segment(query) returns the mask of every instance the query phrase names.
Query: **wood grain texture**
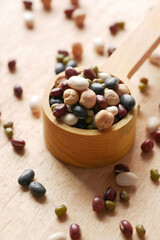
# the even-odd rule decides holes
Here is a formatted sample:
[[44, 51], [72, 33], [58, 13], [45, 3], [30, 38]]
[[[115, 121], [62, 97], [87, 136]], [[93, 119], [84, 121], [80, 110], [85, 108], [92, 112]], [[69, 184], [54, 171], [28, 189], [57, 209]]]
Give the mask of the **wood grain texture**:
[[[81, 4], [87, 13], [86, 26], [83, 30], [77, 29], [73, 22], [65, 21], [63, 10], [68, 4], [68, 0], [64, 0], [62, 5], [58, 0], [54, 0], [52, 12], [47, 12], [42, 9], [40, 1], [35, 1], [34, 7], [35, 29], [31, 31], [24, 27], [23, 17], [24, 11], [20, 1], [1, 0], [0, 17], [0, 98], [2, 117], [0, 131], [1, 140], [0, 145], [0, 187], [1, 191], [0, 206], [0, 240], [18, 240], [22, 239], [29, 240], [43, 240], [56, 231], [64, 231], [68, 234], [69, 225], [74, 222], [81, 225], [83, 236], [82, 240], [123, 240], [124, 238], [119, 230], [119, 221], [123, 219], [129, 220], [135, 228], [137, 223], [143, 223], [147, 230], [145, 240], [156, 240], [160, 238], [159, 219], [160, 206], [159, 201], [160, 196], [159, 189], [159, 184], [154, 184], [150, 179], [149, 172], [150, 168], [160, 168], [159, 154], [160, 146], [156, 144], [153, 153], [146, 155], [141, 154], [140, 145], [147, 136], [145, 125], [147, 117], [154, 115], [159, 116], [159, 92], [160, 70], [146, 62], [131, 80], [137, 88], [139, 78], [144, 76], [149, 79], [149, 85], [147, 91], [143, 94], [138, 94], [141, 110], [138, 117], [136, 139], [135, 143], [130, 153], [120, 161], [129, 165], [130, 169], [138, 175], [137, 187], [128, 189], [131, 196], [129, 207], [117, 201], [116, 213], [111, 214], [107, 213], [96, 215], [91, 208], [92, 199], [94, 195], [102, 195], [104, 190], [109, 186], [115, 187], [119, 192], [120, 188], [116, 185], [112, 171], [113, 165], [104, 168], [94, 169], [84, 169], [72, 167], [57, 161], [46, 148], [43, 140], [42, 119], [37, 119], [33, 117], [28, 106], [30, 97], [36, 94], [42, 95], [48, 80], [52, 78], [56, 52], [58, 48], [70, 48], [71, 43], [78, 40], [84, 44], [84, 50], [83, 65], [102, 64], [107, 56], [101, 57], [94, 53], [92, 43], [93, 37], [99, 35], [105, 39], [106, 46], [112, 45], [119, 46], [121, 43], [140, 22], [150, 7], [160, 1], [156, 0], [136, 0], [132, 1], [124, 0], [102, 0], [98, 2], [94, 0], [87, 1], [81, 0]], [[28, 168], [34, 169], [36, 173], [36, 180], [44, 184], [47, 190], [46, 199], [36, 201], [27, 190], [22, 190], [16, 182], [22, 171]], [[10, 143], [6, 137], [2, 125], [9, 120], [13, 120], [15, 136], [24, 138], [26, 142], [26, 152], [21, 156], [14, 152]], [[106, 27], [114, 20], [126, 20], [126, 31], [120, 33], [115, 37], [110, 36]], [[54, 207], [64, 202], [68, 208], [68, 215], [66, 219], [58, 220], [54, 213]], [[24, 88], [24, 96], [22, 101], [17, 100], [13, 95], [13, 87], [15, 83], [20, 83]], [[8, 73], [7, 62], [10, 57], [17, 57], [17, 71], [14, 75]], [[134, 230], [133, 240], [139, 239]], [[63, 36], [66, 32], [65, 42]]]

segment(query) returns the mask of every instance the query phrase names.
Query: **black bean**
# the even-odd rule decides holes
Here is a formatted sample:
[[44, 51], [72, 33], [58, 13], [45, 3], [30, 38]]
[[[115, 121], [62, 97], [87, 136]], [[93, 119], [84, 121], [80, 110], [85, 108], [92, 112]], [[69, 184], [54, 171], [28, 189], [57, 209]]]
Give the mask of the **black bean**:
[[114, 123], [112, 124], [115, 124], [119, 122], [119, 118], [116, 116], [114, 116]]
[[63, 63], [58, 62], [55, 67], [55, 73], [58, 74], [64, 71], [65, 69], [65, 67]]
[[25, 186], [29, 185], [32, 181], [35, 175], [34, 171], [30, 169], [25, 170], [23, 173], [22, 173], [18, 179], [18, 183], [23, 186]]
[[82, 107], [84, 106], [78, 105], [73, 105], [71, 109], [72, 109], [73, 114], [75, 114], [77, 116], [82, 117], [86, 117], [88, 113], [87, 112], [86, 108]]
[[58, 104], [63, 103], [63, 100], [58, 98], [50, 98], [49, 103], [50, 103], [50, 107], [51, 106], [56, 103], [60, 103]]
[[75, 60], [71, 60], [67, 62], [66, 67], [74, 67], [72, 68], [77, 67], [77, 64]]
[[34, 196], [39, 197], [43, 196], [46, 192], [46, 191], [45, 187], [40, 183], [35, 181], [33, 183], [32, 181], [29, 185], [29, 189]]
[[136, 103], [134, 98], [130, 95], [129, 94], [125, 94], [120, 97], [120, 102], [127, 110], [128, 111], [129, 111], [134, 107]]
[[79, 119], [77, 123], [75, 124], [77, 125], [73, 125], [76, 127], [82, 129], [87, 129], [87, 124], [85, 120], [86, 119]]
[[90, 89], [94, 91], [96, 94], [97, 95], [102, 95], [104, 92], [104, 86], [103, 88], [102, 84], [95, 82], [91, 84]]
[[105, 84], [106, 88], [113, 89], [114, 89], [118, 86], [119, 82], [119, 79], [118, 79], [114, 77], [109, 77], [105, 80]]

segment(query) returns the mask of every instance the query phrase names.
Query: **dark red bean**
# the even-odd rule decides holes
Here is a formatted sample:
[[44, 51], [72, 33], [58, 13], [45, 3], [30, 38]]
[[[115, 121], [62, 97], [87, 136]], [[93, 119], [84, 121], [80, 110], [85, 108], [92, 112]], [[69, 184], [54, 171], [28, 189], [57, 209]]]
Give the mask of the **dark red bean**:
[[96, 95], [96, 103], [99, 108], [102, 109], [106, 108], [107, 104], [107, 102], [105, 98], [101, 95]]
[[122, 104], [118, 104], [117, 109], [118, 107], [118, 114], [116, 116], [120, 119], [124, 118], [127, 114], [127, 110], [125, 108]]
[[116, 164], [114, 167], [114, 172], [116, 175], [124, 172], [129, 172], [130, 171], [128, 166], [124, 164]]
[[23, 93], [23, 91], [22, 87], [18, 84], [17, 83], [14, 87], [14, 94], [17, 98], [21, 98]]
[[63, 93], [62, 89], [60, 88], [53, 88], [50, 93], [51, 96], [54, 97], [60, 97]]
[[144, 141], [141, 146], [142, 151], [148, 153], [146, 152], [151, 152], [154, 146], [154, 143], [152, 139], [147, 139], [149, 140]]
[[23, 150], [25, 146], [25, 141], [21, 139], [15, 138], [16, 139], [12, 139], [11, 142], [11, 143], [15, 150]]
[[71, 7], [65, 10], [64, 11], [65, 14], [68, 19], [71, 19], [72, 17], [73, 12], [77, 9], [77, 6], [71, 6]]
[[115, 47], [109, 47], [108, 50], [108, 56], [111, 56], [112, 54], [116, 49]]
[[69, 231], [71, 239], [74, 240], [76, 240], [81, 238], [81, 230], [79, 225], [77, 224], [72, 224], [70, 227]]
[[60, 103], [62, 104], [59, 104], [55, 107], [53, 111], [53, 115], [56, 117], [60, 117], [60, 116], [64, 115], [67, 110], [67, 108], [65, 104], [64, 103]]
[[73, 68], [71, 67], [67, 67], [65, 70], [65, 74], [67, 79], [68, 79], [73, 76], [76, 76], [80, 73], [78, 72]]
[[126, 220], [122, 220], [119, 225], [121, 231], [124, 235], [126, 237], [131, 237], [133, 233], [133, 229], [131, 224], [129, 224], [131, 223]]
[[104, 200], [106, 201], [107, 200], [114, 201], [116, 198], [117, 194], [115, 189], [111, 187], [107, 188], [107, 189], [104, 194]]
[[84, 68], [84, 77], [89, 78], [91, 80], [95, 79], [97, 77], [95, 72], [91, 69], [90, 68], [86, 68], [85, 70]]
[[65, 90], [70, 88], [68, 84], [68, 80], [64, 80], [61, 84], [60, 87], [64, 93]]
[[156, 131], [154, 137], [155, 137], [155, 141], [159, 143], [160, 143], [160, 131], [158, 131], [160, 130]]
[[12, 60], [9, 60], [8, 65], [8, 69], [9, 67], [10, 72], [14, 72], [16, 68], [16, 60], [14, 59], [10, 59]]
[[68, 56], [69, 54], [69, 52], [63, 49], [59, 49], [61, 50], [58, 50], [58, 54], [63, 54], [61, 55]]
[[28, 0], [24, 0], [23, 3], [26, 10], [31, 10], [32, 8], [32, 1]]
[[116, 35], [118, 33], [119, 29], [119, 27], [117, 23], [112, 23], [114, 24], [110, 25], [109, 29], [112, 35]]
[[100, 196], [95, 196], [93, 199], [92, 203], [92, 207], [93, 211], [97, 212], [97, 213], [102, 211], [104, 208], [105, 204], [104, 199]]

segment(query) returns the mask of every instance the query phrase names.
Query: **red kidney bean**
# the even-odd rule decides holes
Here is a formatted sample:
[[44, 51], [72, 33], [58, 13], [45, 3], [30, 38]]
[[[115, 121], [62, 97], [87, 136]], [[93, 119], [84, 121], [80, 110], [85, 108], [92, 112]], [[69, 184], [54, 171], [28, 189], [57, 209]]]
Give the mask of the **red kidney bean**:
[[73, 12], [78, 8], [75, 6], [71, 6], [71, 7], [65, 10], [64, 11], [65, 14], [67, 18], [71, 19], [72, 17]]
[[124, 235], [126, 237], [131, 237], [133, 233], [133, 229], [131, 224], [129, 224], [131, 223], [126, 220], [122, 220], [119, 225], [121, 231]]
[[141, 146], [142, 151], [148, 153], [146, 152], [151, 152], [154, 146], [154, 143], [152, 139], [148, 139], [144, 141]]
[[117, 109], [118, 107], [118, 112], [117, 117], [120, 119], [124, 118], [127, 114], [127, 110], [125, 108], [122, 104], [118, 104]]
[[15, 150], [23, 150], [25, 146], [25, 141], [21, 139], [15, 138], [16, 139], [12, 139], [11, 142], [11, 143]]
[[95, 72], [91, 69], [90, 68], [86, 68], [85, 70], [84, 68], [84, 75], [85, 77], [90, 79], [91, 80], [95, 79], [97, 77]]
[[22, 87], [18, 84], [17, 83], [14, 87], [14, 93], [16, 97], [21, 98], [22, 96], [23, 91]]
[[105, 205], [104, 200], [101, 196], [95, 196], [93, 199], [92, 203], [92, 207], [93, 211], [97, 212], [97, 213], [102, 211], [103, 210]]
[[96, 103], [99, 108], [102, 109], [106, 108], [107, 104], [107, 102], [105, 98], [101, 95], [96, 95]]
[[154, 137], [155, 137], [155, 141], [159, 143], [160, 143], [160, 131], [158, 131], [160, 130], [156, 131]]
[[30, 10], [32, 9], [32, 1], [28, 0], [24, 0], [23, 2], [25, 9]]
[[55, 107], [53, 111], [53, 115], [56, 117], [60, 117], [60, 116], [64, 115], [64, 114], [67, 110], [67, 108], [65, 104], [64, 103], [60, 103], [62, 104], [59, 104]]
[[63, 49], [59, 49], [61, 50], [58, 50], [58, 54], [63, 54], [61, 55], [68, 56], [69, 54], [69, 52]]
[[67, 79], [68, 79], [73, 76], [77, 76], [79, 73], [72, 67], [67, 67], [65, 70], [65, 74]]
[[79, 225], [77, 224], [72, 224], [70, 227], [69, 231], [71, 239], [73, 240], [77, 240], [77, 239], [81, 238], [81, 230]]
[[63, 93], [62, 89], [60, 88], [53, 88], [50, 93], [51, 96], [54, 97], [60, 97]]
[[114, 201], [116, 198], [117, 194], [115, 189], [111, 187], [107, 188], [107, 189], [104, 194], [104, 200], [106, 201], [107, 200]]
[[61, 88], [63, 92], [68, 89], [70, 88], [68, 84], [68, 80], [65, 80], [61, 83], [60, 88]]
[[14, 59], [10, 59], [12, 60], [9, 60], [8, 65], [8, 69], [9, 67], [10, 72], [14, 72], [16, 68], [16, 60]]
[[124, 164], [116, 164], [114, 167], [114, 171], [115, 175], [125, 172], [129, 172], [130, 171], [128, 166]]
[[119, 29], [119, 27], [117, 23], [112, 23], [114, 24], [110, 25], [109, 29], [112, 35], [116, 35], [118, 33]]

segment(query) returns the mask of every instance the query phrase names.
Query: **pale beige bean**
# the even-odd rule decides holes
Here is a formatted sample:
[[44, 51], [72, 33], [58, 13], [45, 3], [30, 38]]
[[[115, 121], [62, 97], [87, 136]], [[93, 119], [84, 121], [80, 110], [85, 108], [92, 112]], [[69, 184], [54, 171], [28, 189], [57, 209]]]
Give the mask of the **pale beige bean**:
[[73, 76], [69, 78], [68, 83], [69, 87], [73, 88], [74, 89], [79, 91], [83, 91], [87, 89], [89, 87], [89, 83], [88, 80], [80, 76]]
[[73, 89], [66, 89], [63, 94], [64, 102], [64, 103], [69, 105], [76, 104], [77, 103], [79, 99], [79, 95], [77, 91]]
[[123, 95], [124, 94], [129, 94], [129, 90], [127, 86], [124, 84], [118, 84], [118, 87], [115, 89], [114, 90], [118, 95], [119, 97]]
[[99, 74], [98, 72], [98, 78], [105, 80], [107, 78], [112, 76], [108, 73], [104, 73], [100, 72]]
[[64, 114], [61, 118], [61, 122], [62, 121], [68, 125], [73, 126], [71, 125], [75, 125], [78, 121], [78, 116], [77, 118], [74, 114], [70, 113], [68, 113]]
[[114, 116], [118, 114], [118, 108], [115, 106], [109, 106], [111, 107], [107, 107], [106, 110], [112, 113]]
[[137, 181], [137, 177], [134, 173], [130, 172], [124, 172], [122, 173], [121, 173], [116, 176], [116, 183], [120, 186], [131, 186], [135, 185]]
[[58, 232], [56, 233], [52, 234], [54, 235], [48, 236], [50, 237], [46, 240], [66, 240], [66, 234], [62, 232]]
[[160, 54], [155, 53], [151, 55], [149, 59], [150, 63], [159, 67], [160, 67]]
[[80, 101], [79, 101], [81, 105], [88, 109], [92, 108], [96, 103], [96, 96], [95, 92], [90, 89], [86, 89], [88, 90], [82, 92], [80, 99]]
[[102, 110], [98, 112], [95, 117], [95, 123], [98, 129], [101, 130], [106, 129], [112, 126], [112, 125], [114, 121], [114, 117], [112, 113], [107, 111], [108, 110]]
[[149, 133], [152, 133], [158, 130], [159, 125], [159, 121], [157, 117], [153, 116], [152, 116], [148, 118], [146, 127]]
[[110, 89], [108, 89], [106, 88], [104, 92], [104, 96], [107, 102], [108, 107], [109, 106], [112, 106], [117, 105], [120, 101], [119, 97], [116, 92]]

